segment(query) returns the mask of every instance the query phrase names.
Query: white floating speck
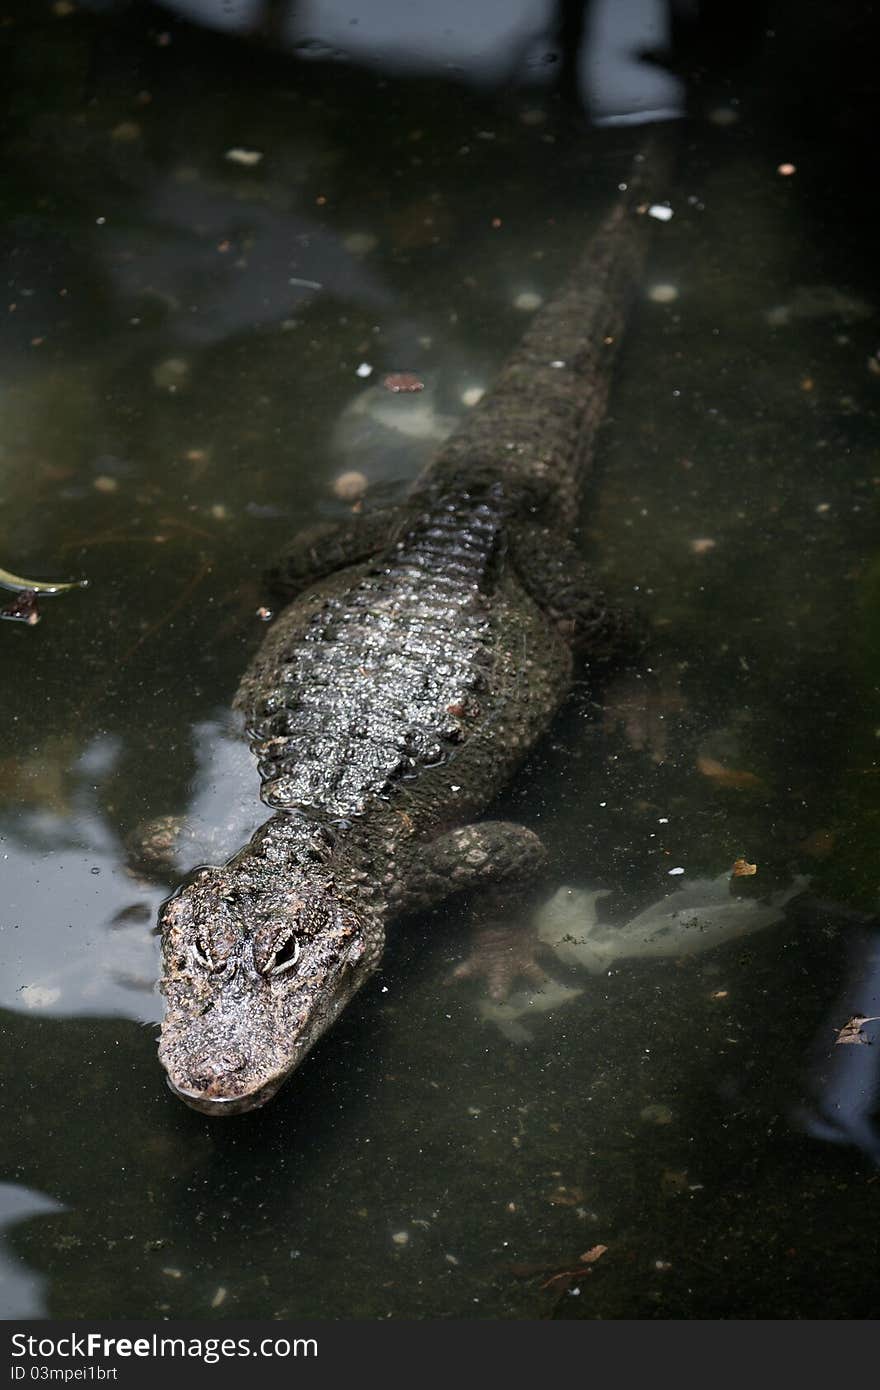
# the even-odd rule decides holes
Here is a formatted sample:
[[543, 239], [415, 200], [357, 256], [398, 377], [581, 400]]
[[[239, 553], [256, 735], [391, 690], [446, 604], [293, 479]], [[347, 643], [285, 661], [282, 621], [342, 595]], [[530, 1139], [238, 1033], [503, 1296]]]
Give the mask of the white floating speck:
[[523, 311], [533, 311], [540, 307], [543, 302], [542, 296], [533, 291], [523, 291], [514, 298], [513, 305], [516, 309]]
[[356, 369], [356, 375], [361, 378], [367, 378], [372, 374], [374, 369], [373, 366], [363, 361]]
[[667, 205], [659, 204], [652, 204], [648, 209], [648, 215], [657, 220], [665, 222], [671, 220], [674, 214], [672, 208]]
[[550, 366], [554, 369], [561, 369], [566, 367], [566, 361], [559, 359], [551, 361]]
[[211, 1308], [219, 1308], [225, 1300], [227, 1295], [227, 1289], [223, 1286], [219, 1286], [216, 1291], [211, 1301]]
[[460, 399], [463, 405], [467, 407], [472, 407], [478, 404], [482, 399], [485, 394], [485, 387], [474, 386], [465, 389], [461, 394]]
[[685, 869], [682, 867], [674, 867], [667, 872], [671, 876], [676, 876], [685, 874]]
[[679, 290], [673, 284], [663, 283], [650, 287], [647, 292], [647, 296], [650, 301], [657, 303], [671, 303], [678, 299], [679, 295]]
[[410, 1236], [409, 1232], [405, 1230], [401, 1230], [392, 1234], [392, 1242], [399, 1247], [404, 1247], [409, 1244]]
[[255, 150], [250, 150], [239, 147], [233, 147], [225, 152], [225, 159], [230, 162], [246, 167], [255, 167], [260, 163], [263, 157], [263, 153]]

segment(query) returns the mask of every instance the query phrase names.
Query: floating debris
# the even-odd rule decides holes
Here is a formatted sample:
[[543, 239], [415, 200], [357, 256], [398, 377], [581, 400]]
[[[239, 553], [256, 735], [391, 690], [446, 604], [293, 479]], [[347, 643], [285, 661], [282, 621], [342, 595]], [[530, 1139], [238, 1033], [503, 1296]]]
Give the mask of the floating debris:
[[20, 621], [34, 627], [40, 620], [40, 615], [36, 602], [36, 595], [33, 590], [25, 589], [18, 593], [12, 601], [0, 610], [0, 620]]
[[754, 876], [757, 872], [757, 864], [751, 864], [743, 858], [738, 858], [734, 863], [732, 867], [732, 874], [733, 878]]
[[584, 1264], [590, 1264], [594, 1263], [604, 1255], [608, 1251], [608, 1246], [603, 1244], [597, 1244], [579, 1256], [580, 1262]]
[[673, 1111], [668, 1105], [661, 1103], [649, 1103], [640, 1110], [639, 1118], [644, 1122], [663, 1126], [672, 1124], [675, 1117]]
[[778, 165], [776, 170], [777, 174], [783, 177], [792, 177], [796, 172], [796, 167], [793, 163], [785, 162]]
[[516, 296], [513, 301], [513, 307], [521, 311], [530, 312], [537, 310], [543, 303], [543, 297], [538, 293], [531, 291], [523, 291]]
[[412, 372], [395, 372], [386, 376], [382, 383], [385, 389], [394, 393], [412, 393], [424, 390], [425, 382]]
[[354, 502], [363, 497], [367, 490], [368, 480], [364, 473], [354, 470], [350, 470], [340, 474], [333, 480], [332, 488], [334, 495], [341, 500], [347, 502]]
[[27, 985], [20, 992], [20, 997], [26, 1008], [33, 1009], [49, 1008], [61, 998], [60, 988], [37, 985]]
[[647, 292], [647, 298], [654, 303], [666, 304], [674, 302], [679, 298], [679, 291], [677, 287], [668, 283], [661, 283], [650, 287]]
[[85, 579], [70, 581], [41, 581], [18, 576], [0, 567], [0, 587], [23, 593], [54, 595], [74, 589], [88, 587], [89, 581]]
[[765, 784], [757, 775], [745, 770], [730, 768], [716, 760], [705, 756], [699, 756], [696, 762], [697, 770], [720, 787], [738, 790], [750, 789], [755, 790], [765, 790]]
[[772, 327], [784, 326], [794, 320], [819, 320], [825, 318], [835, 318], [846, 324], [850, 324], [865, 320], [874, 316], [875, 310], [869, 303], [831, 285], [818, 284], [797, 287], [788, 303], [775, 306], [764, 312], [765, 321]]
[[460, 397], [462, 404], [469, 408], [476, 406], [483, 398], [485, 394], [485, 387], [473, 386], [462, 391]]
[[233, 147], [226, 151], [224, 157], [227, 161], [244, 167], [256, 167], [264, 158], [262, 151], [250, 150], [240, 147]]
[[835, 1039], [835, 1044], [846, 1044], [869, 1045], [871, 1040], [866, 1037], [862, 1030], [865, 1023], [878, 1020], [879, 1016], [865, 1016], [857, 1014], [850, 1018], [844, 1026], [839, 1030]]
[[690, 541], [689, 546], [693, 554], [699, 555], [708, 554], [717, 547], [717, 541], [711, 538], [705, 537], [699, 537]]
[[519, 1044], [528, 1043], [533, 1040], [533, 1034], [519, 1021], [525, 1017], [532, 1017], [561, 1008], [579, 996], [584, 991], [563, 984], [548, 977], [542, 988], [517, 992], [501, 1003], [486, 999], [478, 1003], [479, 1014], [485, 1021], [493, 1023], [509, 1041]]
[[726, 872], [713, 879], [697, 879], [654, 902], [623, 924], [599, 923], [596, 906], [600, 899], [609, 896], [608, 890], [584, 890], [561, 888], [536, 914], [537, 935], [566, 964], [603, 974], [619, 959], [678, 957], [702, 953], [782, 921], [784, 905], [809, 885], [806, 877], [797, 876], [787, 888], [770, 894], [764, 899], [738, 897], [731, 892], [731, 876]]
[[404, 1248], [409, 1244], [410, 1238], [409, 1232], [405, 1230], [401, 1230], [392, 1234], [391, 1238], [394, 1245], [400, 1248]]
[[674, 211], [669, 205], [663, 204], [651, 204], [647, 210], [647, 215], [657, 220], [664, 222], [671, 220], [674, 215]]
[[368, 378], [372, 374], [374, 369], [372, 365], [363, 361], [355, 370], [355, 374], [362, 379]]

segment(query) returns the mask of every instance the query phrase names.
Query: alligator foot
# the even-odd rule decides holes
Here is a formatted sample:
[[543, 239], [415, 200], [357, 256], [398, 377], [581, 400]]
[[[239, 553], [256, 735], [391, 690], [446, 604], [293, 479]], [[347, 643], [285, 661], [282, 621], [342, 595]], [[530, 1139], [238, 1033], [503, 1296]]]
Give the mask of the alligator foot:
[[399, 519], [399, 512], [393, 508], [382, 508], [345, 521], [322, 522], [301, 531], [285, 549], [265, 575], [265, 580], [272, 593], [285, 601], [290, 600], [321, 579], [338, 570], [370, 558], [386, 545]]
[[620, 662], [638, 658], [646, 643], [642, 625], [635, 615], [611, 603], [575, 544], [550, 529], [530, 528], [515, 535], [512, 550], [514, 563], [523, 585], [589, 667], [601, 673]]
[[663, 763], [668, 756], [670, 735], [676, 728], [685, 705], [675, 672], [666, 671], [661, 674], [633, 672], [629, 671], [614, 678], [603, 694], [603, 734], [611, 735], [621, 728], [627, 743], [634, 750], [648, 752], [655, 763]]
[[492, 1000], [504, 999], [519, 978], [541, 985], [547, 978], [536, 957], [542, 947], [535, 927], [529, 924], [533, 897], [545, 887], [546, 850], [536, 833], [514, 822], [489, 821], [475, 823], [443, 834], [425, 848], [404, 883], [393, 886], [390, 896], [394, 909], [400, 914], [431, 906], [453, 895], [464, 893], [472, 896], [477, 926], [473, 948], [467, 958], [454, 970], [451, 979], [484, 978]]
[[507, 924], [492, 923], [477, 928], [470, 953], [449, 975], [447, 982], [474, 979], [484, 981], [488, 998], [496, 1003], [507, 999], [516, 983], [522, 979], [541, 990], [550, 979], [537, 959], [541, 943], [535, 932], [525, 925], [517, 923]]

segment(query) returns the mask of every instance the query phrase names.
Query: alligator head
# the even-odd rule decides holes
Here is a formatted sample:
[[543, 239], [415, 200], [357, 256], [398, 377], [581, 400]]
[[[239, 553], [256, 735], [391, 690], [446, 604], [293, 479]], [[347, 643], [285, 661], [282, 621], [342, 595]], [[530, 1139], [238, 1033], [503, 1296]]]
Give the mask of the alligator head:
[[225, 867], [200, 869], [164, 906], [159, 920], [163, 936], [163, 976], [160, 987], [168, 1000], [158, 1052], [173, 1093], [203, 1113], [231, 1115], [257, 1107], [271, 1098], [373, 970], [378, 956], [376, 924], [331, 892], [333, 886], [321, 880], [312, 885], [280, 878], [256, 880], [234, 862]]

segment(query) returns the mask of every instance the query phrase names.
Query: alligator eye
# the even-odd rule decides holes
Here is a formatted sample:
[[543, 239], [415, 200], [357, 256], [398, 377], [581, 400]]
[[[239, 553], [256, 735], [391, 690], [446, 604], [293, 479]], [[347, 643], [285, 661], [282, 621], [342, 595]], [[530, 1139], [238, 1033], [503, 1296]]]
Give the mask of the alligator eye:
[[192, 953], [194, 960], [206, 970], [211, 971], [214, 967], [209, 948], [201, 937], [197, 937], [193, 943], [192, 948]]
[[301, 954], [301, 949], [298, 939], [291, 934], [275, 953], [273, 962], [267, 973], [274, 975], [279, 975], [292, 969], [297, 963]]

